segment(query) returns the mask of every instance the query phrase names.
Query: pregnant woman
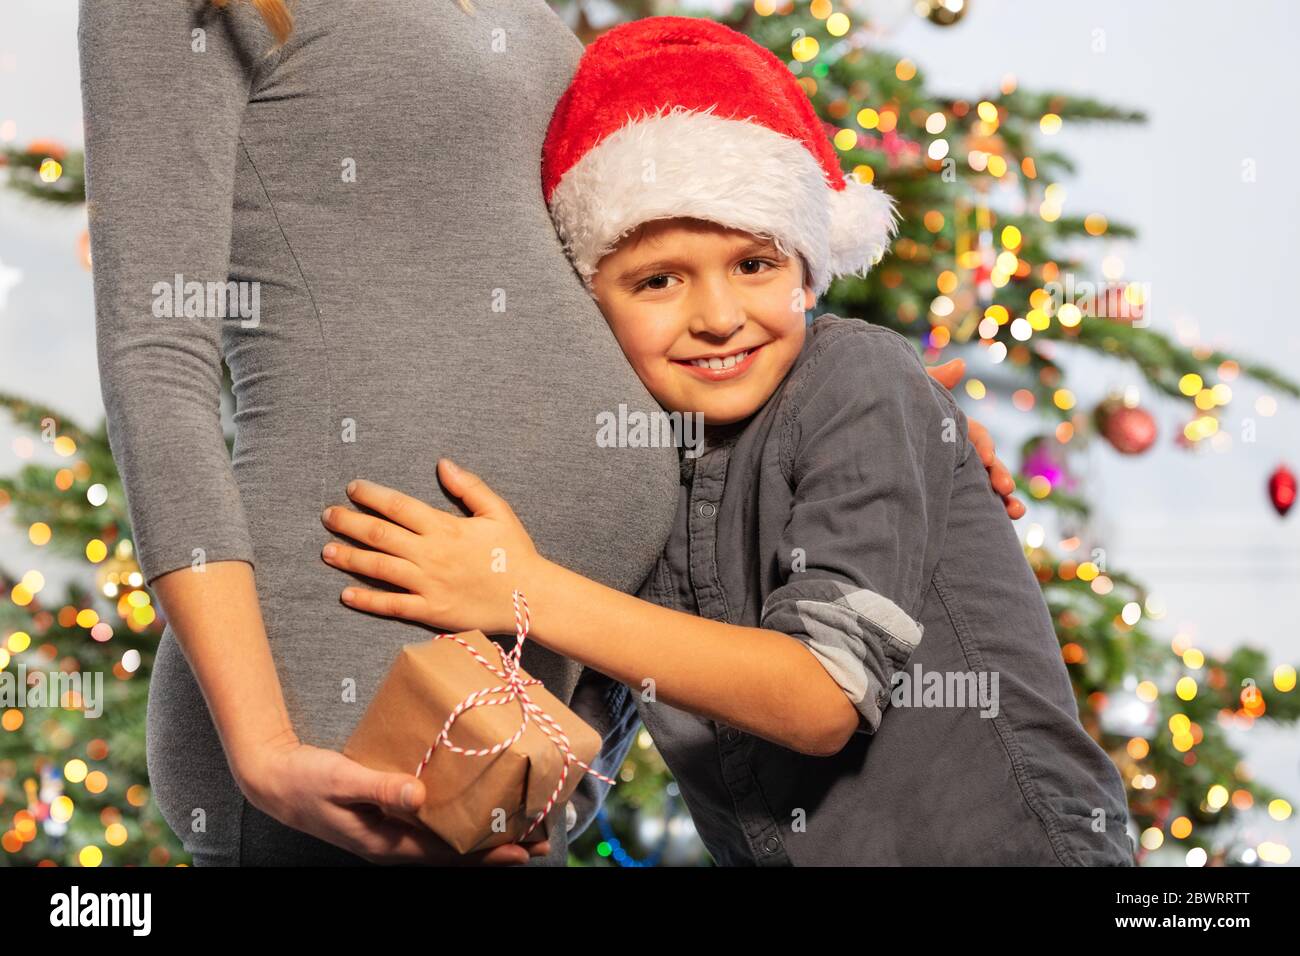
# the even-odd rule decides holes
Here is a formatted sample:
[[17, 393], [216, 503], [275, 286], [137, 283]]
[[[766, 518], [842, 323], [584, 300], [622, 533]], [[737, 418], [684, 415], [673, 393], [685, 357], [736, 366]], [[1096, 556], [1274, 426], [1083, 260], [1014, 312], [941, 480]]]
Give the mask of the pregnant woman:
[[[357, 474], [460, 514], [435, 477], [440, 456], [466, 465], [512, 502], [544, 556], [619, 590], [634, 592], [653, 566], [673, 521], [680, 467], [674, 448], [601, 448], [595, 440], [598, 414], [657, 410], [563, 253], [543, 201], [537, 161], [548, 120], [582, 53], [581, 44], [542, 0], [387, 0], [381, 3], [299, 0], [290, 11], [277, 0], [234, 3], [212, 0], [82, 0], [79, 27], [100, 372], [112, 447], [127, 490], [138, 560], [169, 621], [158, 648], [146, 723], [149, 773], [158, 807], [197, 865], [450, 862], [450, 850], [412, 821], [424, 787], [412, 776], [371, 772], [339, 754], [401, 646], [428, 635], [410, 622], [356, 614], [338, 601], [344, 574], [321, 563], [321, 512]], [[599, 689], [602, 677], [532, 644], [522, 664], [562, 700]], [[223, 356], [232, 373], [236, 435], [232, 462], [219, 415]], [[563, 863], [567, 849], [564, 808], [559, 808], [536, 864]], [[475, 858], [482, 863], [528, 862], [528, 850], [507, 845]], [[1004, 496], [1011, 485], [981, 431], [980, 452]]]
[[[656, 409], [566, 260], [543, 203], [536, 161], [549, 117], [581, 54], [581, 44], [542, 0], [486, 0], [468, 12], [454, 0], [298, 1], [292, 33], [278, 46], [254, 7], [188, 0], [82, 0], [79, 25], [100, 367], [111, 441], [126, 486], [139, 561], [168, 618], [150, 688], [146, 749], [154, 798], [198, 865], [436, 860], [438, 848], [419, 830], [378, 816], [377, 805], [399, 814], [402, 776], [371, 773], [338, 755], [401, 646], [426, 635], [418, 626], [356, 615], [338, 601], [340, 573], [320, 564], [322, 510], [358, 472], [455, 511], [436, 480], [436, 458], [454, 455], [513, 493], [546, 551], [621, 590], [634, 590], [649, 572], [672, 521], [679, 464], [673, 448], [601, 449], [594, 440], [598, 412]], [[571, 698], [581, 667], [539, 648], [530, 648], [523, 665], [563, 700]], [[240, 284], [242, 310], [212, 310], [200, 295], [192, 315], [156, 304], [227, 279]], [[237, 406], [233, 468], [219, 423], [222, 355], [230, 367]], [[566, 859], [562, 807], [549, 862]], [[492, 859], [527, 860], [527, 852], [512, 846]]]

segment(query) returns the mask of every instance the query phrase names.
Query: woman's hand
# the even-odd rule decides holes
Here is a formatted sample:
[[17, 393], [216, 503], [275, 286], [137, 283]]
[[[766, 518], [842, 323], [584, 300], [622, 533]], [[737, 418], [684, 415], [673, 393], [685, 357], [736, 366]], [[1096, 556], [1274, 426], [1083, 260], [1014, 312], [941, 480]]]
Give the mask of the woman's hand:
[[[1015, 482], [1006, 466], [996, 457], [994, 440], [984, 425], [972, 417], [967, 415], [969, 438], [988, 472], [992, 487], [1003, 499], [1008, 515], [1013, 519], [1017, 519], [1026, 513], [1025, 505], [1013, 496], [1015, 491]], [[964, 359], [953, 359], [941, 365], [927, 368], [927, 373], [951, 391], [964, 375]]]
[[283, 823], [379, 864], [468, 865], [509, 865], [526, 863], [530, 856], [545, 856], [550, 852], [549, 840], [528, 845], [508, 844], [462, 856], [419, 821], [414, 812], [425, 800], [425, 784], [413, 775], [372, 770], [334, 751], [305, 745], [294, 737], [265, 745], [240, 776], [240, 787], [254, 806]]
[[405, 593], [349, 586], [341, 592], [344, 603], [358, 610], [420, 622], [438, 629], [455, 632], [477, 629], [490, 633], [514, 633], [512, 592], [529, 562], [538, 556], [533, 541], [509, 505], [475, 475], [456, 467], [448, 458], [439, 461], [440, 477], [446, 489], [468, 507], [473, 517], [456, 517], [393, 489], [364, 480], [352, 481], [347, 488], [351, 500], [380, 514], [378, 518], [340, 507], [326, 508], [322, 520], [329, 529], [370, 547], [371, 551], [335, 541], [325, 546], [321, 556], [332, 566], [402, 588]]

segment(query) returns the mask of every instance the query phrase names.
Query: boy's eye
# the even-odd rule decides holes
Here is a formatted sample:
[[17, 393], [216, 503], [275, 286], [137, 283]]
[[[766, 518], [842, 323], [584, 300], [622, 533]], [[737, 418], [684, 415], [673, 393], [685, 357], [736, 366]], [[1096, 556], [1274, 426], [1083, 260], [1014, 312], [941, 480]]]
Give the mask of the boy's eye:
[[759, 274], [761, 270], [757, 269], [751, 271], [745, 268], [751, 265], [776, 267], [776, 264], [766, 259], [754, 258], [750, 258], [741, 261], [740, 266], [744, 274], [751, 275]]
[[659, 291], [667, 288], [666, 282], [672, 279], [672, 276], [665, 274], [660, 274], [647, 278], [637, 285], [637, 292], [645, 289]]
[[[658, 274], [644, 279], [635, 286], [635, 292], [647, 290], [654, 291], [661, 291], [670, 287], [669, 283], [675, 278], [668, 274]], [[739, 262], [742, 273], [748, 275], [757, 275], [765, 271], [764, 267], [771, 268], [778, 268], [780, 264], [764, 258], [747, 258]]]

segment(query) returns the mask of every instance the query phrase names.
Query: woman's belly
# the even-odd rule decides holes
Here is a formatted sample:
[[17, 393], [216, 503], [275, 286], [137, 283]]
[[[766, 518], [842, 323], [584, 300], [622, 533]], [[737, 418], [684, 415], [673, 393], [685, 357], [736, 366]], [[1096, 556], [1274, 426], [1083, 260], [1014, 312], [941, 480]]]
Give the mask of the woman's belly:
[[[418, 625], [363, 615], [340, 604], [339, 592], [352, 579], [319, 559], [328, 536], [319, 519], [325, 505], [346, 503], [346, 482], [364, 476], [459, 515], [436, 481], [437, 458], [448, 456], [476, 472], [512, 505], [545, 556], [615, 588], [633, 592], [649, 572], [669, 532], [676, 501], [679, 462], [672, 448], [601, 448], [597, 442], [597, 415], [657, 410], [566, 258], [543, 202], [536, 162], [547, 117], [579, 50], [544, 5], [528, 5], [528, 18], [556, 47], [524, 77], [513, 76], [503, 61], [485, 61], [492, 82], [484, 89], [464, 88], [443, 59], [408, 50], [425, 73], [365, 72], [358, 87], [331, 88], [331, 109], [305, 113], [322, 137], [301, 149], [287, 149], [281, 127], [303, 121], [311, 79], [329, 45], [298, 50], [298, 67], [266, 92], [302, 90], [300, 98], [268, 96], [245, 114], [231, 249], [231, 276], [260, 283], [261, 319], [255, 328], [227, 322], [224, 344], [236, 396], [235, 473], [254, 544], [259, 595], [291, 714], [304, 740], [341, 748], [401, 645], [426, 635]], [[532, 646], [524, 665], [567, 700], [579, 670]], [[527, 121], [506, 122], [487, 106], [524, 96]], [[356, 182], [338, 181], [341, 145], [359, 166]], [[377, 112], [366, 92], [404, 98], [406, 108]], [[494, 16], [524, 16], [523, 8], [503, 4]], [[465, 96], [480, 108], [452, 109]]]
[[[426, 637], [424, 627], [353, 612], [338, 601], [349, 576], [322, 563], [319, 552], [329, 538], [318, 517], [326, 505], [346, 503], [346, 481], [367, 476], [458, 514], [436, 483], [436, 459], [449, 456], [477, 472], [513, 505], [545, 556], [619, 589], [633, 591], [648, 573], [670, 529], [679, 470], [674, 449], [600, 448], [596, 441], [598, 413], [656, 409], [564, 256], [543, 204], [537, 162], [547, 119], [582, 49], [544, 3], [488, 3], [468, 19], [454, 6], [401, 0], [358, 19], [314, 0], [299, 8], [300, 46], [259, 80], [242, 120], [231, 231], [231, 279], [258, 283], [260, 315], [255, 327], [225, 321], [223, 344], [237, 399], [234, 472], [254, 546], [257, 588], [273, 655], [296, 732], [307, 743], [341, 750], [401, 645]], [[224, 786], [215, 736], [196, 734], [210, 727], [206, 706], [177, 647], [172, 645], [151, 687], [151, 776], [173, 788], [176, 821]], [[579, 667], [532, 645], [523, 664], [564, 701], [571, 695]], [[487, 43], [503, 27], [509, 40], [503, 51]], [[203, 764], [202, 787], [191, 787], [195, 762]]]
[[[234, 469], [255, 549], [257, 588], [287, 704], [300, 736], [311, 744], [341, 749], [401, 645], [426, 637], [421, 625], [361, 614], [340, 604], [339, 594], [352, 577], [323, 563], [319, 551], [331, 537], [319, 520], [324, 506], [347, 503], [346, 482], [360, 476], [393, 487], [456, 515], [463, 512], [441, 489], [435, 473], [438, 457], [450, 457], [478, 474], [513, 506], [542, 554], [596, 580], [631, 593], [645, 579], [666, 539], [676, 504], [679, 460], [672, 448], [604, 448], [597, 446], [597, 415], [624, 406], [649, 411], [657, 408], [625, 361], [592, 305], [553, 294], [522, 297], [503, 316], [479, 308], [474, 295], [446, 286], [429, 300], [441, 309], [370, 312], [358, 304], [313, 322], [308, 302], [262, 298], [276, 319], [255, 330], [241, 330], [228, 352], [237, 400]], [[524, 665], [564, 700], [571, 692], [579, 667], [532, 645]]]

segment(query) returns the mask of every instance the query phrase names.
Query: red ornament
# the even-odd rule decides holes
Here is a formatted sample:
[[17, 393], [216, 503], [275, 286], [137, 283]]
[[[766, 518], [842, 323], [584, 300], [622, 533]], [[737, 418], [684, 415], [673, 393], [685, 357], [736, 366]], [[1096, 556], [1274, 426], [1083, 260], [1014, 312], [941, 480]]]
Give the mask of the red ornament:
[[1109, 399], [1099, 404], [1096, 415], [1099, 430], [1111, 445], [1122, 454], [1139, 454], [1147, 450], [1155, 441], [1157, 432], [1156, 421], [1146, 409], [1127, 406], [1115, 399]]
[[1271, 475], [1268, 484], [1270, 500], [1280, 516], [1285, 516], [1295, 502], [1297, 493], [1297, 476], [1283, 463]]
[[60, 162], [66, 158], [67, 150], [62, 144], [52, 140], [34, 140], [28, 144], [27, 149], [28, 156], [48, 157]]

